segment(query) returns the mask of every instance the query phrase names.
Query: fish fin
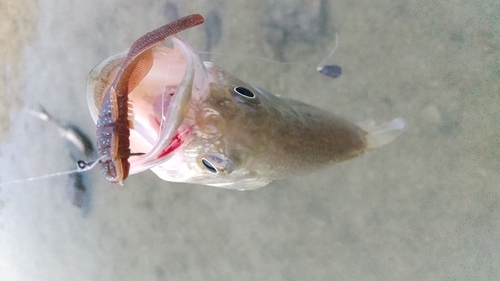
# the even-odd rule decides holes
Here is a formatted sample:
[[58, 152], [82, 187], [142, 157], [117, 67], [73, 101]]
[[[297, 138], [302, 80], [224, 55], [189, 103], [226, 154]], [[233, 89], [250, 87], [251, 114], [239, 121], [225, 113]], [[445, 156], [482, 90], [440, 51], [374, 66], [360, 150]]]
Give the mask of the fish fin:
[[366, 122], [358, 125], [368, 132], [366, 137], [367, 141], [367, 150], [375, 149], [388, 144], [398, 137], [404, 132], [405, 128], [405, 124], [404, 120], [400, 118], [397, 118], [391, 121], [377, 126], [372, 123], [374, 122]]

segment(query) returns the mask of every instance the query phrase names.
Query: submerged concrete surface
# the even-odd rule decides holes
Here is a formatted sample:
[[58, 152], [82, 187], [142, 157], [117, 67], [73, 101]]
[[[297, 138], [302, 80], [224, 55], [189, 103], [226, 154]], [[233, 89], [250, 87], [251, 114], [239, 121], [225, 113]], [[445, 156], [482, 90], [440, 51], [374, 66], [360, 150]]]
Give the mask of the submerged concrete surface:
[[[499, 8], [495, 0], [472, 3], [465, 1], [421, 1], [362, 3], [347, 1], [210, 1], [68, 1], [41, 0], [0, 20], [3, 25], [22, 20], [35, 20], [32, 38], [25, 41], [2, 32], [2, 50], [20, 49], [25, 56], [19, 61], [0, 62], [3, 74], [20, 77], [19, 88], [12, 88], [9, 98], [2, 97], [2, 108], [10, 107], [10, 132], [3, 133], [0, 160], [0, 183], [72, 168], [69, 148], [53, 126], [24, 114], [12, 99], [32, 107], [42, 105], [54, 116], [77, 125], [90, 135], [95, 130], [86, 105], [86, 74], [101, 60], [126, 48], [139, 36], [171, 19], [175, 14], [216, 13], [220, 16], [220, 31], [216, 19], [208, 33], [218, 37], [210, 42], [211, 59], [244, 80], [284, 96], [296, 98], [334, 112], [354, 121], [372, 119], [383, 122], [400, 116], [408, 121], [408, 132], [390, 145], [361, 157], [310, 175], [276, 182], [256, 191], [240, 192], [201, 186], [163, 182], [150, 172], [131, 176], [122, 187], [108, 184], [97, 170], [85, 175], [90, 196], [84, 210], [74, 207], [66, 196], [66, 176], [11, 185], [0, 186], [0, 280], [498, 280], [500, 276], [500, 147]], [[316, 73], [316, 65], [332, 50], [335, 32], [339, 32], [340, 46], [328, 63], [341, 65], [343, 76], [333, 80]], [[205, 28], [198, 27], [181, 34], [199, 50], [206, 48]], [[251, 56], [279, 59], [300, 64], [278, 65]], [[294, 26], [294, 22], [310, 26], [310, 33]], [[325, 22], [310, 19], [319, 14]], [[319, 4], [327, 13], [316, 13]], [[25, 17], [28, 11], [36, 11], [36, 15]]]

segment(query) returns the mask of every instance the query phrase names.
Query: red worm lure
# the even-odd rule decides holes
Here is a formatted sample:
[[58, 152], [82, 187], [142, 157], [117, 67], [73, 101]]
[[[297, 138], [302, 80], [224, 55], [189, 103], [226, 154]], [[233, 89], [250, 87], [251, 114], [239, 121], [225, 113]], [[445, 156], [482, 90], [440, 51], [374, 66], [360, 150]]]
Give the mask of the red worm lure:
[[166, 38], [179, 32], [204, 23], [204, 18], [198, 14], [193, 14], [179, 19], [165, 25], [146, 34], [134, 42], [114, 81], [106, 92], [99, 110], [97, 125], [97, 149], [102, 172], [106, 177], [108, 181], [122, 185], [123, 181], [128, 177], [130, 166], [128, 159], [131, 155], [130, 146], [130, 130], [133, 126], [132, 118], [133, 114], [131, 106], [128, 99], [128, 95], [139, 83], [144, 78], [151, 68], [153, 63], [152, 47]]

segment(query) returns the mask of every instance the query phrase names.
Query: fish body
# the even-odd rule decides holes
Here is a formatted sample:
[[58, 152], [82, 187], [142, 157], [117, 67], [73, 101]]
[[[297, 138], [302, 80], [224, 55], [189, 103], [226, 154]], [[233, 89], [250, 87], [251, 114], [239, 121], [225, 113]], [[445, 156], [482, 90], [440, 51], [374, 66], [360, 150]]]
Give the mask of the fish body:
[[[215, 64], [204, 62], [184, 40], [175, 34], [170, 36], [174, 45], [172, 49], [157, 43], [146, 50], [152, 52], [153, 63], [147, 74], [128, 94], [128, 100], [131, 105], [133, 126], [130, 130], [130, 152], [145, 154], [129, 158], [131, 175], [150, 169], [165, 181], [194, 183], [236, 189], [256, 189], [274, 180], [310, 172], [354, 157], [368, 150], [390, 142], [401, 133], [404, 126], [403, 120], [397, 119], [380, 127], [363, 128], [331, 113], [299, 101], [277, 97], [262, 89], [242, 81]], [[89, 107], [95, 121], [99, 120], [99, 109], [105, 100], [104, 92], [109, 89], [128, 53], [122, 53], [106, 60], [97, 66], [89, 75], [88, 90]]]

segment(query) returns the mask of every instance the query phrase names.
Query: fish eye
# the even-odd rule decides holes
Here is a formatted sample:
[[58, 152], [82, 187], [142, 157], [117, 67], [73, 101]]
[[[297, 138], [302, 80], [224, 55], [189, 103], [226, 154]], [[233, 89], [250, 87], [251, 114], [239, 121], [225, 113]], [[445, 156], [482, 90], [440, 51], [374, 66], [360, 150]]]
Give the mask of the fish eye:
[[246, 98], [252, 99], [255, 98], [255, 94], [250, 90], [244, 87], [238, 86], [237, 86], [233, 88], [233, 91], [242, 96]]
[[202, 157], [201, 161], [206, 168], [211, 172], [213, 173], [217, 173], [217, 170], [207, 159], [203, 158]]
[[209, 154], [204, 155], [200, 158], [199, 158], [198, 162], [201, 168], [205, 167], [206, 169], [212, 173], [220, 175], [228, 175], [232, 173], [236, 168], [236, 164], [232, 160], [222, 153], [218, 153], [214, 152]]
[[234, 99], [237, 103], [245, 104], [245, 105], [254, 107], [259, 106], [260, 102], [259, 98], [257, 97], [253, 91], [247, 88], [240, 86], [236, 86], [231, 88], [231, 92]]

